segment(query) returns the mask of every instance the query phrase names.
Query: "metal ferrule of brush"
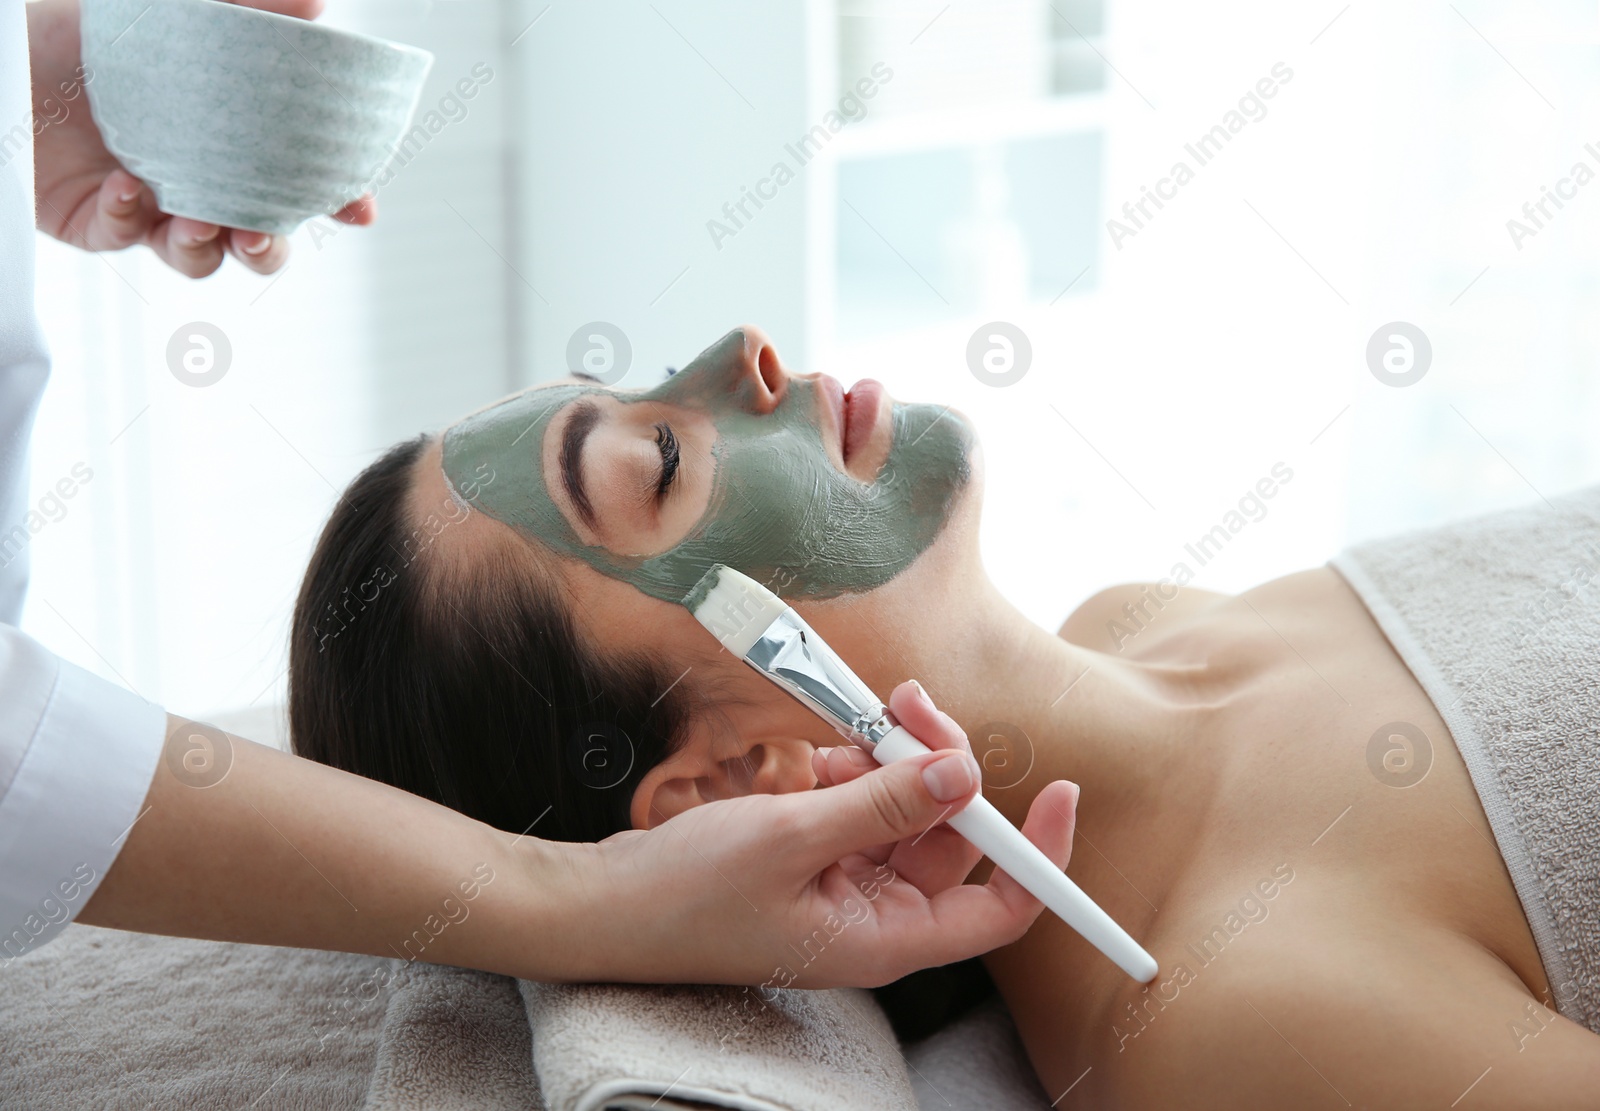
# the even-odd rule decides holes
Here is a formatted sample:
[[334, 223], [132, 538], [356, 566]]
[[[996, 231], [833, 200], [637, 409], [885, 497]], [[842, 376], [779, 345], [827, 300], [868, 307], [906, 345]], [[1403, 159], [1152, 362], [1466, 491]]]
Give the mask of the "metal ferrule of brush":
[[865, 683], [840, 659], [794, 610], [790, 609], [775, 618], [744, 657], [749, 664], [765, 674], [824, 717], [845, 737], [869, 751], [897, 725], [892, 715]]

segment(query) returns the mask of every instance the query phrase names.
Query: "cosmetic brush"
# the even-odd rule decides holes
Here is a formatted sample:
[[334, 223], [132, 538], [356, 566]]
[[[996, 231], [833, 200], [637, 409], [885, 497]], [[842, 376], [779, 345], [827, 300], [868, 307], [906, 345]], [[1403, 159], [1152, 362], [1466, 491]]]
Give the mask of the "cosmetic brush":
[[[729, 651], [804, 704], [842, 735], [885, 765], [930, 750], [896, 722], [888, 709], [823, 640], [790, 606], [755, 580], [720, 563], [712, 567], [683, 601], [699, 622]], [[1156, 960], [979, 793], [947, 823], [1136, 981], [1148, 982], [1158, 974]]]

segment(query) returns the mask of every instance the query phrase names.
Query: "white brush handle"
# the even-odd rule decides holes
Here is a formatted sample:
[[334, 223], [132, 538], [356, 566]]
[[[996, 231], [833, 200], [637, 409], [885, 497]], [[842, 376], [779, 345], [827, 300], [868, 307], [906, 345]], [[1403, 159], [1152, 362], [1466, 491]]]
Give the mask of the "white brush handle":
[[[1159, 970], [1156, 960], [1091, 899], [1079, 887], [980, 793], [959, 813], [947, 819], [947, 823], [985, 854], [992, 862], [1045, 904], [1045, 906], [1137, 981], [1144, 983], [1154, 979]], [[881, 765], [931, 751], [903, 727], [895, 727], [871, 751]]]

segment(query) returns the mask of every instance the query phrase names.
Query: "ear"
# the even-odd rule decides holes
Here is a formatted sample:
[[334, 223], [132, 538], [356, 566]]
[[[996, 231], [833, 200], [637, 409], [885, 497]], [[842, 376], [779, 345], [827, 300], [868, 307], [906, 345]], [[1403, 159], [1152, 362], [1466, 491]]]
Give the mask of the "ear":
[[759, 793], [773, 794], [809, 790], [818, 784], [810, 762], [814, 746], [807, 740], [788, 738], [738, 745], [739, 752], [718, 760], [704, 737], [697, 733], [682, 748], [651, 769], [637, 786], [631, 803], [630, 819], [635, 830], [654, 828], [685, 810], [706, 802]]

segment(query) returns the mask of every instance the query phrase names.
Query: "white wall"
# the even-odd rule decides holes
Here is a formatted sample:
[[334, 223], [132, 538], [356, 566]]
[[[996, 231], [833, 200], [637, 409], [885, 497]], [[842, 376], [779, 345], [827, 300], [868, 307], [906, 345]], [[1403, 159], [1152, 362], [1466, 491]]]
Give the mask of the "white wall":
[[595, 319], [616, 324], [631, 339], [634, 366], [623, 386], [651, 385], [668, 365], [680, 366], [733, 325], [756, 321], [769, 331], [792, 365], [808, 370], [810, 281], [806, 208], [816, 175], [804, 172], [766, 201], [728, 238], [717, 239], [706, 226], [765, 176], [790, 143], [820, 120], [832, 96], [830, 6], [813, 0], [780, 0], [762, 3], [606, 0], [514, 0], [518, 27], [537, 20], [514, 49], [521, 76], [519, 186], [525, 201], [519, 240], [529, 282], [518, 289], [529, 325], [527, 366], [531, 381], [566, 374], [566, 346], [575, 329]]

